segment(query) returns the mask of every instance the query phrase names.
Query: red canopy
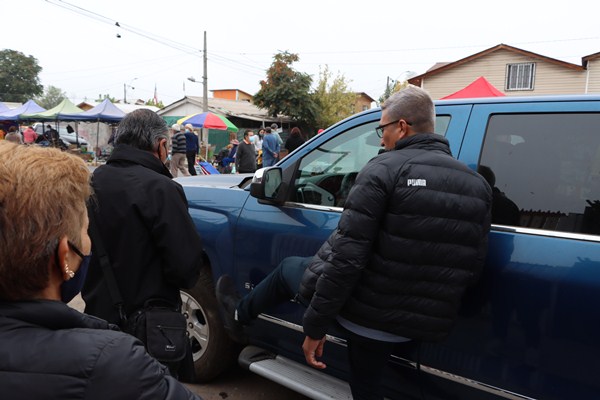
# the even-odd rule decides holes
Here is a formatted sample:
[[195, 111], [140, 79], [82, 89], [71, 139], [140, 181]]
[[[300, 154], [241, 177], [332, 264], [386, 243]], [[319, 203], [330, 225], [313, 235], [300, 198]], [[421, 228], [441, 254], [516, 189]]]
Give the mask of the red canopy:
[[442, 99], [472, 98], [477, 97], [492, 97], [505, 96], [505, 94], [500, 91], [491, 84], [482, 76], [481, 76], [464, 88], [456, 92], [441, 98]]

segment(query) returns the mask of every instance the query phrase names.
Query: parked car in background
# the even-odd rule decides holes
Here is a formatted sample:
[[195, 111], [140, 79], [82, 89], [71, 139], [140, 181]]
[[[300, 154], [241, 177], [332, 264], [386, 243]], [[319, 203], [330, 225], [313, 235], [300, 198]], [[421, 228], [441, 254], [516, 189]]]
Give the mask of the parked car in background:
[[[66, 126], [61, 125], [58, 129], [60, 139], [61, 139], [66, 146], [79, 143], [80, 146], [87, 146], [88, 142], [83, 138], [75, 134], [75, 132], [71, 133], [68, 132]], [[46, 130], [45, 126], [49, 123], [34, 123], [33, 128], [39, 136]], [[56, 128], [54, 124], [50, 124], [55, 130]]]
[[[493, 218], [487, 260], [480, 281], [465, 294], [458, 322], [449, 337], [442, 342], [402, 345], [389, 361], [390, 367], [384, 381], [386, 396], [394, 399], [593, 399], [599, 394], [598, 361], [600, 354], [600, 177], [600, 95], [521, 98], [509, 97], [436, 101], [436, 132], [449, 140], [454, 156], [487, 178], [494, 191]], [[310, 140], [275, 166], [252, 175], [211, 175], [178, 179], [186, 192], [190, 213], [203, 239], [206, 267], [195, 289], [181, 292], [194, 344], [194, 358], [200, 378], [209, 380], [227, 367], [229, 358], [237, 355], [220, 322], [214, 292], [214, 282], [225, 273], [233, 277], [241, 294], [249, 291], [288, 256], [312, 256], [338, 224], [343, 204], [357, 174], [370, 159], [377, 156], [381, 146], [375, 132], [382, 110], [374, 109], [350, 117]], [[250, 341], [237, 358], [246, 368], [313, 398], [348, 398], [348, 365], [343, 332], [331, 330], [324, 359], [328, 367], [321, 372], [306, 366], [301, 348], [303, 306], [290, 302], [271, 309], [245, 330]]]

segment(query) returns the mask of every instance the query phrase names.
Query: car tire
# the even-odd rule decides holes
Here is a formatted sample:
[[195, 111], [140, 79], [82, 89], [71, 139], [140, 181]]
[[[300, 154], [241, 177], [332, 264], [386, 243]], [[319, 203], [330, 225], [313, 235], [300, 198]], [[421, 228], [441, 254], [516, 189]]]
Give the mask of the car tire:
[[195, 373], [197, 382], [206, 382], [215, 378], [234, 363], [240, 349], [238, 345], [230, 339], [225, 329], [220, 316], [211, 271], [206, 263], [201, 271], [198, 281], [194, 288], [181, 291], [182, 305], [182, 311], [187, 321], [187, 330], [192, 342], [192, 347]]

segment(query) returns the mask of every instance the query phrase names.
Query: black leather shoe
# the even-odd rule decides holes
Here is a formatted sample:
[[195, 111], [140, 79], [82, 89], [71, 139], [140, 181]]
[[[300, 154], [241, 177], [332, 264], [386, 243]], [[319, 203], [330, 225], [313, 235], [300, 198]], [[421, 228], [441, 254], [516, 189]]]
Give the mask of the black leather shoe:
[[229, 275], [223, 275], [218, 280], [215, 287], [216, 295], [220, 308], [220, 313], [227, 332], [231, 339], [239, 343], [244, 343], [248, 341], [243, 331], [243, 324], [236, 320], [236, 308], [241, 298], [235, 287], [233, 280]]

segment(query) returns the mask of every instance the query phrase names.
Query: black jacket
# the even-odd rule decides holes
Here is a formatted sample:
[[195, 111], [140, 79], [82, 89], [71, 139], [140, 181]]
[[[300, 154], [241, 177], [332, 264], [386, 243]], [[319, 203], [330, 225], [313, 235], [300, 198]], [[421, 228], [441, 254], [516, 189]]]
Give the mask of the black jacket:
[[296, 134], [294, 135], [290, 135], [286, 141], [285, 143], [285, 147], [288, 151], [289, 153], [293, 152], [296, 148], [300, 147], [305, 141], [305, 140], [300, 134]]
[[256, 171], [256, 159], [255, 148], [252, 143], [248, 143], [241, 141], [236, 152], [235, 162], [237, 173], [251, 173]]
[[[394, 151], [385, 152], [371, 160], [359, 174], [346, 202], [337, 230], [319, 252], [305, 273], [301, 296], [311, 298], [311, 303], [304, 316], [304, 332], [314, 339], [322, 338], [337, 314], [357, 324], [410, 338], [431, 341], [442, 340], [449, 332], [455, 319], [464, 289], [478, 277], [487, 249], [487, 237], [490, 226], [491, 189], [482, 177], [451, 156], [447, 140], [436, 134], [420, 134], [398, 141]], [[310, 294], [311, 282], [317, 282], [314, 295]]]
[[[202, 243], [187, 209], [187, 201], [181, 185], [171, 179], [171, 175], [164, 165], [153, 154], [125, 145], [117, 145], [106, 165], [100, 167], [93, 173], [92, 182], [95, 196], [90, 207], [94, 212], [94, 216], [124, 301], [126, 314], [130, 314], [144, 305], [145, 301], [151, 298], [161, 298], [175, 305], [181, 304], [179, 289], [193, 287], [197, 280], [202, 263]], [[97, 256], [97, 252], [93, 246], [91, 264], [82, 293], [86, 306], [86, 313], [100, 317], [112, 323], [119, 323], [118, 313], [112, 303]]]
[[147, 354], [141, 342], [132, 336], [111, 329], [107, 322], [78, 312], [60, 301], [39, 300], [35, 301], [0, 302], [0, 391], [2, 398], [14, 400], [47, 399], [121, 399], [125, 400], [136, 399], [199, 399], [169, 375], [166, 368]]

